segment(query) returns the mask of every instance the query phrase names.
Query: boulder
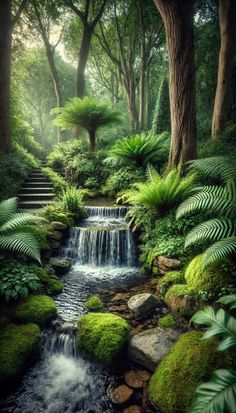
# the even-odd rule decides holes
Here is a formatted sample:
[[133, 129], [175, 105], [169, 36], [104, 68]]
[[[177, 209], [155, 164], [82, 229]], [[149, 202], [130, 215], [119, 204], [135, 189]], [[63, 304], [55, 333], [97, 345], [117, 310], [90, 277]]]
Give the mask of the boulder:
[[116, 361], [127, 342], [130, 330], [128, 323], [120, 317], [113, 314], [105, 313], [91, 313], [79, 318], [79, 330], [77, 336], [77, 342], [79, 350], [84, 350], [104, 365], [111, 365]]
[[128, 372], [126, 372], [124, 377], [127, 385], [132, 388], [142, 388], [146, 382], [150, 379], [151, 375], [148, 371], [142, 370], [132, 370]]
[[57, 221], [52, 221], [50, 224], [53, 229], [56, 230], [62, 231], [67, 229], [67, 225], [64, 224], [64, 223]]
[[48, 243], [51, 249], [56, 249], [56, 250], [60, 248], [61, 245], [59, 241], [49, 239]]
[[51, 258], [49, 262], [49, 263], [58, 275], [62, 275], [68, 272], [71, 268], [71, 261], [67, 259], [59, 258]]
[[180, 260], [172, 258], [165, 256], [158, 256], [158, 264], [160, 268], [163, 266], [163, 268], [167, 268], [168, 270], [169, 271], [176, 270], [181, 268], [181, 264]]
[[114, 404], [122, 404], [128, 401], [132, 395], [134, 391], [132, 389], [125, 385], [121, 385], [116, 388], [112, 390], [111, 389], [110, 395], [111, 399]]
[[93, 295], [86, 301], [84, 305], [88, 310], [93, 311], [100, 310], [104, 308], [104, 305], [101, 299], [98, 295]]
[[144, 293], [140, 294], [137, 294], [131, 297], [127, 303], [129, 308], [134, 314], [136, 318], [143, 318], [145, 317], [153, 311], [159, 306], [160, 306], [160, 302], [158, 298], [154, 295], [149, 293]]
[[173, 345], [177, 340], [180, 334], [176, 330], [169, 328], [170, 329], [165, 328], [165, 329], [158, 327], [140, 333], [132, 337], [130, 340], [128, 348], [128, 355], [132, 360], [149, 369], [154, 370], [164, 357], [170, 350]]
[[61, 240], [62, 236], [62, 233], [59, 231], [54, 231], [48, 235], [48, 238], [54, 240], [58, 241]]
[[181, 284], [181, 283], [185, 284], [185, 279], [183, 273], [178, 271], [172, 271], [167, 273], [162, 277], [161, 278], [158, 283], [158, 289], [161, 293], [164, 296], [170, 287], [175, 284]]
[[16, 321], [22, 323], [34, 323], [43, 326], [47, 325], [49, 322], [55, 318], [57, 314], [57, 310], [54, 301], [51, 297], [44, 295], [34, 295], [28, 297], [25, 301], [21, 302], [14, 307], [12, 311], [12, 318]]
[[123, 413], [142, 413], [142, 411], [141, 407], [140, 407], [137, 405], [134, 405], [130, 406], [126, 408], [121, 412]]
[[165, 296], [165, 301], [170, 308], [174, 311], [180, 314], [185, 316], [189, 316], [193, 314], [196, 309], [196, 301], [194, 297], [194, 292], [192, 288], [188, 287], [188, 285], [184, 284], [176, 284], [171, 287], [170, 287]]

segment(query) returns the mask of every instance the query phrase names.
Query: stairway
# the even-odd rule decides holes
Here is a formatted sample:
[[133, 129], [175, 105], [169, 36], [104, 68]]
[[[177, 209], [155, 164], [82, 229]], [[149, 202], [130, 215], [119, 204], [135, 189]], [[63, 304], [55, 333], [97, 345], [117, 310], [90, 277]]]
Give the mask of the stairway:
[[[54, 191], [51, 182], [42, 172], [41, 168], [33, 170], [30, 174], [28, 178], [23, 184], [17, 196], [19, 197], [19, 209], [27, 209], [29, 210], [42, 208], [42, 207], [51, 203], [54, 197]], [[46, 166], [44, 162], [41, 162], [42, 167]]]

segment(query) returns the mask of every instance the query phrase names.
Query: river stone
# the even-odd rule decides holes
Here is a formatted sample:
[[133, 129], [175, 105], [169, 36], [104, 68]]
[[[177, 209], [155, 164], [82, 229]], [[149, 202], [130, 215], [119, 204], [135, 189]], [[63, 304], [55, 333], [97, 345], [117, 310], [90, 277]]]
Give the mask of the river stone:
[[181, 268], [181, 263], [178, 259], [170, 258], [166, 256], [158, 256], [158, 264], [161, 269], [162, 265], [164, 270], [164, 268], [167, 268], [167, 271], [175, 270]]
[[144, 317], [148, 314], [153, 311], [160, 305], [160, 301], [159, 300], [155, 295], [148, 293], [143, 293], [141, 294], [137, 294], [131, 297], [127, 303], [130, 310], [134, 313], [135, 317], [139, 318], [143, 318]]
[[58, 241], [62, 238], [62, 233], [59, 231], [55, 231], [53, 232], [50, 234], [49, 234], [48, 238]]
[[128, 372], [126, 372], [124, 377], [126, 383], [129, 387], [138, 389], [143, 387], [145, 382], [147, 382], [150, 378], [151, 374], [148, 372], [143, 370], [139, 370], [135, 371], [136, 370], [132, 370]]
[[64, 223], [57, 221], [52, 221], [50, 225], [51, 225], [51, 227], [55, 230], [59, 230], [59, 231], [67, 229], [67, 227]]
[[134, 391], [130, 388], [127, 385], [123, 384], [112, 390], [111, 390], [110, 394], [112, 402], [115, 404], [122, 404], [128, 401], [132, 395]]
[[156, 367], [164, 357], [168, 353], [179, 337], [180, 333], [173, 329], [164, 329], [159, 327], [153, 329], [147, 330], [136, 335], [131, 338], [129, 343], [128, 350], [128, 356], [134, 361], [145, 367], [154, 371]]
[[49, 239], [49, 243], [48, 241], [50, 248], [55, 249], [59, 249], [61, 245], [60, 242], [55, 240]]
[[123, 413], [142, 413], [142, 412], [141, 408], [137, 405], [133, 405], [131, 406], [130, 406], [126, 408], [121, 412]]
[[71, 266], [71, 261], [67, 259], [59, 258], [51, 258], [49, 262], [49, 263], [53, 268], [58, 275], [60, 275], [64, 274], [70, 270]]

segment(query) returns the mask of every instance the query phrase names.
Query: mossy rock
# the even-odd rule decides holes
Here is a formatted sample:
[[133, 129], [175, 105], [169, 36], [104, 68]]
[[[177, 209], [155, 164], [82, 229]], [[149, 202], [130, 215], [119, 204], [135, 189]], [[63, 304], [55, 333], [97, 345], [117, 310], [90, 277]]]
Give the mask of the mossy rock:
[[160, 291], [162, 295], [165, 295], [168, 290], [172, 285], [177, 284], [185, 283], [185, 281], [183, 273], [179, 271], [171, 271], [161, 278], [158, 284]]
[[176, 318], [172, 315], [170, 314], [161, 318], [158, 323], [158, 326], [162, 328], [176, 328], [177, 326]]
[[63, 289], [63, 284], [56, 275], [49, 275], [45, 269], [39, 267], [34, 269], [35, 274], [37, 275], [41, 282], [46, 293], [50, 295], [55, 295], [60, 293]]
[[89, 310], [91, 311], [94, 310], [99, 310], [104, 308], [104, 305], [100, 297], [96, 295], [92, 295], [85, 303], [85, 307]]
[[194, 290], [187, 285], [185, 284], [177, 284], [170, 287], [165, 296], [165, 301], [168, 306], [174, 311], [182, 315], [192, 315], [193, 313], [196, 309], [196, 303], [194, 294]]
[[185, 271], [185, 279], [189, 287], [191, 287], [197, 294], [201, 291], [205, 291], [210, 292], [216, 295], [224, 287], [228, 284], [230, 285], [232, 282], [232, 277], [229, 271], [228, 274], [222, 267], [221, 263], [215, 263], [210, 265], [203, 269], [202, 266], [203, 255], [201, 254], [197, 256], [190, 262]]
[[192, 331], [182, 335], [178, 341], [171, 350], [169, 354], [165, 357], [157, 368], [149, 383], [149, 396], [154, 405], [160, 409], [164, 413], [186, 413], [193, 400], [196, 388], [202, 382], [208, 380], [214, 370], [225, 365], [226, 359], [225, 354], [217, 351], [216, 347], [216, 342], [211, 340], [202, 340], [202, 333], [196, 331]]
[[79, 350], [84, 350], [94, 357], [103, 364], [107, 366], [113, 364], [118, 358], [128, 339], [130, 328], [127, 322], [120, 317], [112, 314], [104, 313], [93, 313], [83, 316], [79, 320], [79, 331], [77, 337], [77, 341]]
[[39, 327], [35, 324], [19, 325], [10, 324], [0, 331], [0, 382], [2, 385], [12, 381], [17, 381], [29, 366], [35, 360], [39, 353], [40, 331]]
[[23, 323], [34, 323], [43, 326], [47, 325], [51, 320], [55, 318], [57, 314], [57, 310], [54, 301], [51, 297], [44, 295], [35, 295], [28, 297], [25, 301], [20, 303], [14, 308], [13, 319], [18, 322]]

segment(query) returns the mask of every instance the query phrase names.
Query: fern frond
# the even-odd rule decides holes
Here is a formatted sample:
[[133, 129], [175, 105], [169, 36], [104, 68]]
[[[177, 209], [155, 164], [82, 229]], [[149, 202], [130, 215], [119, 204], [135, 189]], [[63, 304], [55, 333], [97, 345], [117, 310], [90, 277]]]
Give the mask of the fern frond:
[[193, 160], [189, 162], [190, 167], [209, 177], [214, 178], [220, 179], [224, 181], [231, 179], [236, 180], [236, 169], [235, 160], [229, 157], [224, 157], [216, 156], [218, 157], [213, 157]]
[[0, 228], [0, 233], [1, 233], [17, 229], [18, 228], [32, 224], [42, 223], [43, 222], [47, 222], [44, 218], [30, 213], [15, 213], [13, 217], [3, 224]]
[[232, 294], [230, 295], [224, 296], [220, 298], [217, 302], [225, 305], [229, 305], [231, 310], [236, 308], [236, 294]]
[[203, 267], [205, 267], [210, 264], [218, 260], [220, 260], [230, 256], [236, 253], [236, 236], [231, 236], [219, 241], [215, 243], [206, 250], [203, 255]]
[[185, 248], [199, 241], [208, 240], [212, 241], [216, 241], [226, 237], [230, 237], [236, 233], [236, 226], [234, 221], [229, 219], [219, 220], [221, 219], [212, 219], [198, 225], [191, 230], [188, 234], [185, 241]]
[[0, 225], [4, 224], [5, 223], [10, 219], [11, 219], [14, 214], [16, 213], [17, 207], [17, 199], [15, 196], [14, 198], [10, 198], [1, 202], [0, 205]]
[[29, 256], [35, 259], [40, 262], [40, 252], [39, 245], [34, 236], [28, 233], [21, 232], [23, 233], [11, 234], [1, 234], [0, 237], [0, 249], [12, 252], [18, 253]]

